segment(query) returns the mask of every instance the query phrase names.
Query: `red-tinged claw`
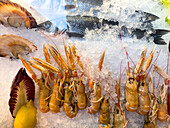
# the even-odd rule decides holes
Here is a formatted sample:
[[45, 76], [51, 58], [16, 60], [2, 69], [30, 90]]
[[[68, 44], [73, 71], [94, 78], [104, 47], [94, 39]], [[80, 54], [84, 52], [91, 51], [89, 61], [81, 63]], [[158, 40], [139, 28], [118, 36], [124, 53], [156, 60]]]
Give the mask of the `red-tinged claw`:
[[91, 78], [89, 81], [89, 89], [92, 89], [93, 87], [94, 82]]
[[14, 79], [12, 83], [10, 97], [9, 104], [9, 108], [11, 113], [13, 117], [15, 117], [18, 111], [22, 105], [26, 103], [30, 100], [34, 100], [35, 94], [35, 88], [33, 80], [28, 76], [24, 68], [21, 68], [18, 72]]
[[170, 83], [170, 79], [166, 79], [165, 81], [165, 85], [169, 85]]
[[141, 74], [143, 75], [138, 75], [136, 78], [137, 83], [138, 82], [143, 80], [147, 78], [146, 77], [145, 74]]
[[170, 40], [169, 43], [168, 50], [170, 54]]
[[170, 92], [169, 90], [168, 99], [168, 113], [170, 116]]

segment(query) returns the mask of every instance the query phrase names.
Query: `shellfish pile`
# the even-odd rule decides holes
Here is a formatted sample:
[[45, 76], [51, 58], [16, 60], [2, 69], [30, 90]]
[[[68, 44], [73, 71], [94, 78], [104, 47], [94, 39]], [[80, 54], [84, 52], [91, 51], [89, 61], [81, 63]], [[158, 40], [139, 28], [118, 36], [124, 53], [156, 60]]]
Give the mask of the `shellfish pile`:
[[[152, 66], [151, 71], [153, 77], [154, 93], [152, 93], [152, 86], [148, 93], [151, 97], [151, 108], [153, 108], [149, 113], [147, 117], [145, 117], [136, 113], [128, 112], [125, 108], [125, 96], [124, 94], [126, 82], [126, 75], [124, 70], [120, 74], [121, 81], [116, 82], [116, 75], [118, 77], [120, 65], [122, 66], [122, 69], [127, 68], [127, 61], [130, 61], [130, 67], [132, 67], [132, 73], [137, 63], [138, 59], [144, 46], [147, 46], [148, 51], [151, 51], [153, 47], [153, 43], [148, 44], [146, 39], [139, 40], [135, 38], [131, 39], [123, 37], [121, 42], [115, 35], [111, 29], [102, 33], [96, 35], [96, 30], [89, 32], [88, 30], [84, 40], [72, 39], [71, 40], [77, 49], [77, 54], [84, 66], [84, 70], [77, 65], [77, 60], [76, 64], [78, 72], [78, 79], [73, 79], [77, 77], [71, 77], [73, 73], [65, 72], [68, 79], [70, 76], [70, 82], [68, 82], [63, 85], [61, 81], [48, 79], [45, 87], [40, 89], [38, 85], [44, 82], [46, 77], [53, 76], [58, 77], [59, 72], [56, 68], [61, 68], [58, 64], [54, 62], [55, 60], [51, 58], [50, 61], [51, 65], [45, 63], [45, 67], [41, 66], [39, 62], [33, 59], [27, 62], [33, 67], [33, 65], [40, 68], [38, 69], [46, 75], [41, 75], [39, 71], [33, 69], [38, 78], [42, 78], [39, 82], [35, 81], [37, 84], [35, 87], [35, 101], [34, 99], [35, 106], [40, 106], [48, 104], [53, 108], [51, 111], [61, 110], [56, 115], [51, 112], [45, 113], [40, 112], [42, 109], [48, 112], [49, 108], [38, 108], [37, 119], [37, 123], [36, 127], [93, 127], [104, 126], [109, 122], [111, 126], [116, 123], [116, 119], [121, 116], [123, 120], [119, 122], [125, 126], [134, 128], [139, 127], [143, 127], [145, 119], [145, 123], [150, 121], [155, 123], [158, 115], [154, 114], [157, 110], [155, 106], [159, 105], [155, 102], [163, 103], [166, 93], [161, 93], [167, 89], [162, 86], [160, 91], [160, 85], [162, 85], [164, 80], [160, 76], [160, 83], [158, 73], [152, 72], [153, 68], [158, 69], [158, 67]], [[8, 107], [6, 102], [10, 95], [10, 87], [13, 76], [15, 75], [19, 68], [23, 66], [20, 60], [11, 60], [1, 57], [0, 60], [2, 63], [0, 69], [0, 78], [2, 78], [0, 88], [2, 91], [0, 95], [2, 98], [2, 102], [0, 109], [5, 110], [0, 112], [1, 117], [0, 118], [2, 127], [13, 127], [13, 120], [9, 112]], [[33, 56], [45, 61], [42, 50], [42, 44], [44, 40], [50, 44], [49, 40], [44, 37], [33, 30], [27, 29], [23, 29], [7, 28], [1, 25], [0, 24], [2, 31], [0, 31], [1, 34], [15, 34], [26, 38], [35, 43], [38, 49], [36, 53], [32, 53], [29, 57]], [[100, 103], [100, 112], [92, 115], [88, 114], [88, 109], [81, 110], [82, 106], [78, 105], [78, 99], [76, 96], [79, 84], [85, 86], [85, 93], [90, 100], [93, 107]], [[162, 49], [156, 62], [163, 70], [167, 63], [167, 47], [166, 46], [157, 46], [154, 54], [153, 61], [155, 60], [160, 49]], [[64, 86], [61, 89], [61, 95], [67, 94], [72, 96], [72, 99], [65, 101], [65, 110], [60, 108], [64, 102], [64, 98], [59, 97], [57, 101], [60, 101], [59, 107], [55, 107], [59, 105], [49, 104], [50, 101], [54, 104], [56, 100], [52, 101], [58, 94], [53, 92], [53, 90], [57, 90], [60, 83]], [[63, 49], [63, 41], [58, 41], [56, 45], [58, 46], [61, 55], [68, 65], [72, 65], [72, 62], [67, 62], [67, 58]], [[98, 66], [101, 53], [105, 48], [105, 57], [101, 71], [99, 71]], [[41, 94], [40, 99], [44, 99], [39, 104], [39, 89], [43, 92], [43, 88], [47, 93], [45, 94], [51, 94], [51, 97], [44, 96]], [[158, 127], [168, 127], [169, 122], [165, 121], [163, 124], [158, 120]], [[126, 57], [124, 50], [125, 46], [130, 57], [132, 57], [134, 64]], [[101, 86], [101, 94], [95, 99], [94, 97], [96, 92], [93, 90], [100, 90], [100, 84]], [[75, 114], [79, 108], [79, 110], [75, 118], [68, 118], [68, 113], [73, 112], [71, 116]], [[119, 98], [116, 96], [119, 95], [118, 83], [120, 83], [120, 100], [121, 106], [119, 103]], [[149, 85], [150, 74], [146, 79], [146, 85]], [[142, 79], [144, 75], [140, 72], [138, 76]], [[88, 87], [89, 81], [92, 83], [91, 90]], [[145, 82], [141, 82], [140, 88], [142, 88]], [[145, 96], [140, 89], [141, 97]], [[130, 79], [129, 83], [133, 83], [134, 79]], [[21, 56], [25, 60], [30, 60], [23, 56]], [[70, 105], [74, 109], [70, 112]], [[63, 72], [67, 66], [63, 66]], [[117, 115], [117, 117], [113, 119], [113, 115]], [[17, 53], [16, 57], [22, 54]], [[157, 70], [157, 72], [162, 72], [162, 70]], [[50, 70], [48, 66], [53, 67]], [[112, 107], [109, 108], [109, 102]], [[108, 118], [110, 112], [110, 121]], [[24, 23], [22, 19], [20, 23]], [[110, 100], [106, 99], [110, 96]], [[69, 104], [71, 100], [73, 104]], [[32, 75], [35, 80], [35, 75]], [[104, 28], [107, 29], [108, 25]], [[149, 52], [145, 55], [148, 56]], [[51, 51], [47, 49], [49, 53]], [[67, 49], [67, 50], [69, 54], [69, 49]], [[13, 54], [9, 54], [14, 57]], [[166, 79], [164, 83], [167, 83]], [[107, 118], [105, 118], [106, 114]], [[106, 121], [102, 120], [106, 119]]]
[[[82, 75], [86, 75], [84, 69], [85, 69], [80, 57], [77, 54], [76, 49], [74, 45], [69, 46], [64, 45], [67, 62], [64, 58], [60, 53], [58, 49], [51, 45], [48, 45], [51, 55], [57, 64], [57, 67], [51, 64], [51, 58], [46, 45], [44, 43], [43, 49], [44, 51], [45, 61], [38, 58], [32, 57], [33, 60], [29, 61], [25, 61], [20, 55], [19, 57], [25, 67], [31, 75], [32, 79], [36, 82], [39, 87], [39, 108], [42, 113], [46, 113], [50, 110], [54, 113], [60, 112], [60, 107], [63, 106], [66, 115], [71, 118], [76, 117], [78, 110], [84, 110], [88, 106], [88, 113], [94, 114], [100, 111], [99, 116], [99, 127], [108, 127], [108, 128], [112, 126], [116, 128], [119, 127], [127, 127], [128, 121], [128, 117], [126, 120], [126, 115], [121, 106], [126, 106], [126, 111], [133, 112], [137, 111], [141, 115], [145, 115], [144, 128], [157, 127], [157, 118], [162, 122], [168, 121], [168, 87], [170, 79], [168, 75], [159, 67], [155, 64], [158, 57], [154, 60], [154, 70], [163, 77], [165, 81], [160, 89], [160, 93], [158, 97], [155, 96], [153, 88], [153, 79], [151, 75], [149, 77], [148, 92], [146, 79], [153, 65], [153, 63], [148, 72], [147, 71], [152, 62], [156, 46], [154, 47], [149, 56], [145, 59], [147, 48], [143, 50], [140, 58], [133, 71], [129, 66], [129, 61], [126, 76], [125, 94], [126, 104], [122, 104], [120, 101], [120, 83], [117, 76], [117, 80], [115, 88], [117, 96], [118, 101], [116, 102], [109, 91], [106, 91], [105, 95], [101, 96], [101, 86], [106, 86], [101, 84], [100, 79], [95, 81], [89, 77], [88, 87], [90, 95], [88, 97], [85, 91], [85, 85], [81, 79]], [[99, 71], [101, 71], [103, 62], [104, 61], [105, 51], [104, 51], [101, 57], [98, 65]], [[110, 100], [106, 98], [107, 94], [115, 103], [114, 112], [111, 111]], [[38, 79], [31, 67], [38, 69], [41, 73], [40, 79]], [[111, 123], [110, 118], [110, 113], [114, 113], [113, 115], [113, 123]], [[128, 54], [125, 48], [127, 58], [131, 58]], [[111, 82], [109, 86], [115, 86]], [[90, 107], [86, 104], [89, 103]]]

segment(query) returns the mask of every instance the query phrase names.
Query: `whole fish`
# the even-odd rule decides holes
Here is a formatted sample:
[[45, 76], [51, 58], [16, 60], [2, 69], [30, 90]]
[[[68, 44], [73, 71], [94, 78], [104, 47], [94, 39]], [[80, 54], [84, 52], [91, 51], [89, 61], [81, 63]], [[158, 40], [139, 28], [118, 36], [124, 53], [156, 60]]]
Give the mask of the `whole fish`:
[[[103, 27], [104, 25], [115, 26], [119, 26], [119, 22], [115, 20], [109, 20], [91, 16], [85, 16], [77, 15], [71, 16], [67, 15], [66, 18], [68, 25], [68, 30], [60, 31], [59, 28], [53, 25], [52, 22], [48, 21], [42, 23], [38, 25], [38, 28], [41, 30], [49, 32], [62, 34], [65, 32], [70, 37], [84, 37], [85, 33], [86, 35], [85, 31], [88, 27], [89, 30], [99, 29]], [[156, 44], [165, 45], [166, 43], [161, 37], [169, 32], [169, 30], [159, 29], [153, 29], [151, 23], [151, 22], [157, 20], [155, 19], [159, 19], [158, 17], [152, 14], [143, 12], [143, 13], [147, 20], [145, 22], [150, 25], [147, 26], [151, 29], [152, 33], [148, 35], [148, 37], [153, 37], [155, 45]], [[126, 26], [122, 26], [120, 30], [120, 33], [118, 33], [118, 36], [121, 32], [121, 36], [129, 37], [133, 37], [136, 36], [138, 40], [139, 39], [143, 38], [146, 34], [147, 35], [147, 29], [142, 30], [139, 28], [127, 28]], [[136, 13], [139, 13], [137, 10]]]
[[[79, 4], [78, 2], [79, 6], [81, 4], [87, 4], [91, 5], [100, 6], [103, 4], [103, 0], [78, 0]], [[76, 0], [65, 0], [65, 3], [68, 4], [74, 4]], [[88, 8], [90, 7], [85, 7]]]
[[[73, 31], [73, 33], [77, 33], [77, 36], [80, 37], [84, 36], [86, 34], [85, 31], [88, 27], [88, 30], [93, 30], [97, 28], [99, 29], [103, 27], [104, 25], [115, 26], [119, 26], [119, 22], [115, 20], [109, 20], [96, 17], [89, 16], [85, 16], [77, 15], [71, 16], [67, 15], [66, 18], [68, 23], [69, 29], [70, 30], [66, 33], [70, 36], [76, 36], [76, 34], [72, 35], [71, 35]], [[143, 12], [143, 14], [146, 18], [146, 23], [151, 30], [152, 31], [151, 34], [148, 35], [148, 37], [153, 37], [154, 39], [155, 44], [166, 44], [166, 43], [161, 37], [169, 32], [169, 30], [159, 29], [153, 29], [151, 23], [151, 22], [157, 20], [155, 19], [159, 19], [158, 17], [154, 15], [149, 13]], [[121, 32], [121, 36], [129, 37], [133, 37], [136, 36], [138, 40], [139, 39], [143, 38], [147, 33], [147, 29], [142, 30], [139, 28], [127, 28], [126, 26], [122, 26], [120, 29], [120, 33], [118, 33], [118, 36]], [[142, 12], [136, 11], [136, 13], [140, 13]], [[83, 36], [78, 36], [81, 35]]]
[[[68, 12], [66, 16], [67, 28], [62, 30], [59, 29], [59, 26], [54, 25], [52, 20], [50, 20], [42, 23], [38, 25], [38, 29], [42, 30], [56, 34], [61, 34], [65, 33], [70, 37], [82, 37], [86, 34], [85, 31], [87, 29], [91, 30], [100, 29], [104, 27], [102, 26], [109, 25], [110, 29], [113, 29], [112, 26], [119, 26], [116, 28], [121, 29], [117, 31], [118, 35], [119, 37], [119, 35], [127, 37], [132, 37], [136, 36], [138, 40], [144, 37], [145, 37], [149, 40], [150, 37], [153, 37], [153, 40], [155, 44], [159, 44], [163, 45], [167, 43], [161, 38], [161, 37], [169, 32], [169, 30], [161, 29], [154, 29], [152, 23], [154, 21], [158, 19], [159, 19], [159, 17], [153, 14], [139, 10], [135, 10], [128, 8], [127, 8], [123, 10], [120, 6], [118, 10], [114, 10], [110, 11], [108, 10], [114, 9], [114, 6], [118, 6], [112, 3], [112, 2], [108, 1], [100, 0], [79, 0], [81, 1], [75, 0], [66, 0], [66, 4], [65, 9]], [[110, 2], [110, 6], [104, 11], [108, 13], [103, 13], [103, 5], [107, 5]], [[122, 15], [127, 15], [127, 17], [125, 21], [121, 19]], [[118, 14], [119, 15], [120, 15], [120, 19], [116, 19], [119, 17], [114, 16]], [[130, 21], [131, 25], [128, 25]], [[92, 14], [89, 12], [92, 11]]]

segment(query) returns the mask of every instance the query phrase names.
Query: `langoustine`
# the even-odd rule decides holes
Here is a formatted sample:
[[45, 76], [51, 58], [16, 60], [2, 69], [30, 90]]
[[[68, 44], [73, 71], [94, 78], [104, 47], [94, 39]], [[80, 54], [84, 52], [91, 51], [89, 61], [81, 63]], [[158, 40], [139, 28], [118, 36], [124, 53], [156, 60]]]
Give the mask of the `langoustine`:
[[53, 88], [53, 92], [52, 92], [49, 104], [49, 109], [50, 107], [51, 112], [56, 113], [60, 112], [60, 107], [62, 106], [61, 101], [63, 96], [59, 93], [59, 88], [62, 83], [62, 81], [58, 79], [57, 83], [55, 84]]
[[99, 111], [100, 107], [100, 102], [102, 98], [101, 95], [101, 84], [99, 83], [94, 83], [93, 88], [93, 93], [90, 94], [90, 101], [91, 105], [88, 109], [88, 113], [93, 114], [97, 113]]
[[168, 94], [168, 86], [166, 86], [163, 82], [163, 84], [160, 89], [160, 95], [158, 99], [158, 119], [162, 122], [166, 121], [168, 117], [167, 115], [168, 113], [167, 114], [168, 109], [167, 102], [168, 98], [167, 100], [168, 96], [167, 98]]
[[[146, 82], [146, 78], [148, 74], [148, 72], [145, 76], [145, 74], [151, 63], [153, 59], [154, 51], [155, 53], [156, 46], [154, 46], [154, 47], [150, 54], [146, 59], [142, 66], [143, 66], [143, 70], [141, 72], [137, 72], [143, 74], [141, 75], [142, 77], [139, 76], [139, 78], [140, 78], [138, 82], [139, 84], [138, 90], [139, 106], [137, 112], [142, 115], [146, 115], [149, 112], [150, 108], [150, 100], [148, 91]], [[148, 49], [144, 48], [147, 49], [143, 51], [145, 54], [145, 56], [142, 57], [141, 55], [141, 58], [145, 59], [146, 54], [146, 52], [144, 52]]]
[[[56, 48], [51, 45], [47, 45], [49, 46], [49, 50], [54, 59], [57, 63], [60, 69], [57, 68], [49, 63], [49, 55], [45, 54], [46, 61], [44, 61], [38, 58], [33, 57], [32, 59], [36, 61], [28, 61], [31, 66], [34, 66], [35, 63], [36, 65], [35, 69], [36, 68], [43, 71], [42, 73], [47, 76], [48, 75], [50, 75], [50, 71], [54, 72], [52, 73], [57, 73], [58, 79], [59, 80], [61, 84], [59, 85], [58, 81], [57, 83], [54, 87], [49, 104], [49, 107], [51, 111], [56, 113], [60, 111], [60, 102], [61, 102], [64, 102], [63, 107], [64, 105], [64, 110], [67, 116], [71, 118], [76, 116], [77, 112], [78, 112], [78, 108], [79, 106], [79, 109], [85, 109], [86, 105], [86, 98], [85, 89], [84, 85], [81, 80], [77, 81], [76, 78], [78, 77], [75, 72], [76, 72], [75, 69], [76, 64], [74, 60], [76, 60], [79, 66], [82, 68], [83, 64], [82, 66], [79, 56], [75, 54], [75, 50], [74, 46], [71, 50], [71, 48], [69, 45], [69, 50], [68, 52], [66, 48], [65, 50], [68, 63], [68, 65], [65, 61], [59, 52], [57, 48]], [[50, 98], [50, 96], [46, 96], [45, 100], [49, 100], [47, 99]], [[74, 97], [76, 101], [73, 104], [73, 99]], [[47, 53], [47, 49], [45, 47], [44, 53], [46, 50], [46, 54]], [[72, 86], [74, 88], [76, 88], [76, 90], [72, 90]], [[77, 96], [74, 95], [74, 93], [77, 93]], [[47, 84], [49, 81], [50, 80], [47, 80]], [[63, 101], [63, 97], [64, 97], [64, 101]], [[77, 108], [77, 103], [78, 105], [78, 107]]]
[[149, 95], [147, 87], [146, 80], [141, 80], [143, 81], [140, 81], [138, 89], [139, 93], [138, 91], [139, 102], [139, 106], [137, 112], [142, 115], [144, 115], [148, 113], [150, 109], [150, 102]]
[[86, 108], [87, 104], [87, 97], [85, 91], [85, 86], [80, 78], [76, 85], [77, 95], [77, 103], [78, 109], [83, 110]]
[[125, 89], [126, 103], [126, 109], [131, 112], [135, 112], [137, 110], [138, 106], [138, 96], [137, 87], [137, 83], [133, 73], [130, 71], [130, 67], [128, 65], [128, 70], [126, 75], [127, 77]]
[[110, 106], [109, 99], [105, 99], [107, 98], [105, 96], [102, 100], [99, 114], [99, 128], [111, 128], [110, 121]]
[[[92, 81], [94, 80], [90, 80], [89, 83], [89, 88], [92, 89], [90, 96], [90, 103], [91, 105], [88, 109], [88, 113], [93, 114], [97, 113], [98, 112], [100, 108], [100, 104], [101, 104], [100, 102], [102, 98], [101, 95], [101, 84], [100, 82], [96, 83]], [[101, 59], [100, 57], [99, 66], [98, 64], [99, 71], [101, 71], [104, 58], [105, 52], [105, 50], [102, 54]]]
[[115, 103], [114, 113], [113, 118], [113, 128], [126, 128], [127, 126], [128, 121], [126, 119], [125, 113], [122, 108], [121, 106], [120, 97], [120, 83], [118, 79], [118, 76], [117, 79], [115, 88], [117, 96], [118, 101], [119, 102]]
[[165, 79], [164, 80], [163, 84], [160, 89], [160, 95], [158, 99], [158, 109], [159, 107], [158, 114], [158, 119], [162, 122], [166, 121], [168, 118], [167, 113], [168, 115], [168, 102], [169, 104], [168, 99], [168, 88], [170, 81], [170, 79], [167, 73], [162, 70], [161, 68], [156, 65], [154, 65], [154, 71], [155, 71], [161, 76]]
[[[49, 98], [51, 89], [49, 83], [49, 75], [47, 69], [44, 68], [40, 66], [35, 64], [30, 61], [26, 62], [20, 55], [19, 57], [21, 60], [23, 64], [32, 76], [33, 80], [36, 82], [39, 87], [39, 108], [41, 112], [45, 113], [49, 111]], [[35, 74], [30, 66], [30, 65], [35, 68], [39, 70], [41, 73], [41, 75], [40, 79], [37, 79], [37, 78], [36, 74]], [[27, 63], [29, 62], [29, 64]]]
[[[153, 59], [153, 55], [155, 51], [156, 47], [157, 46], [155, 46], [148, 57], [147, 57], [145, 61], [145, 58], [147, 50], [147, 48], [144, 49], [141, 55], [140, 60], [144, 60], [143, 61], [139, 61], [137, 65], [141, 65], [139, 66], [141, 67], [140, 70], [136, 71], [137, 75], [138, 86], [138, 90], [139, 106], [137, 112], [142, 115], [144, 115], [148, 113], [150, 109], [150, 101], [147, 87], [146, 80], [146, 79], [148, 72], [145, 76], [145, 73], [149, 67]], [[143, 70], [141, 70], [142, 66], [143, 68]], [[139, 68], [135, 67], [138, 69], [139, 69]]]
[[144, 128], [158, 128], [157, 123], [157, 117], [158, 107], [158, 103], [156, 98], [154, 94], [153, 85], [153, 80], [151, 75], [150, 73], [149, 82], [149, 89], [150, 101], [151, 101], [150, 105], [150, 109], [148, 113], [144, 116]]
[[75, 102], [73, 102], [73, 94], [72, 90], [69, 89], [70, 83], [69, 81], [64, 83], [66, 84], [64, 88], [65, 92], [64, 99], [64, 106], [63, 104], [64, 110], [65, 112], [68, 117], [72, 118], [76, 116], [78, 112], [77, 103]]

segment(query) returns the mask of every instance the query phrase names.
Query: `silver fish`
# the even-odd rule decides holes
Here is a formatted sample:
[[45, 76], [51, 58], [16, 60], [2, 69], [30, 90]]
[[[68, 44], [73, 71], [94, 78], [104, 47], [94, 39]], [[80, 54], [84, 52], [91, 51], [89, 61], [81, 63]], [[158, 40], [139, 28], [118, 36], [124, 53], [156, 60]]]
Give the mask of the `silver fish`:
[[[158, 19], [159, 19], [159, 17], [153, 14], [141, 11], [142, 10], [137, 10], [133, 12], [133, 13], [129, 15], [130, 19], [132, 19], [136, 20], [134, 24], [140, 22], [140, 26], [136, 27], [130, 27], [127, 25], [123, 25], [119, 23], [120, 21], [116, 19], [107, 18], [99, 18], [96, 12], [100, 12], [101, 11], [95, 8], [102, 6], [105, 1], [101, 0], [66, 0], [66, 5], [72, 5], [73, 9], [69, 10], [72, 14], [77, 11], [74, 8], [77, 8], [81, 11], [79, 12], [83, 11], [87, 12], [92, 8], [94, 8], [93, 15], [93, 16], [86, 15], [82, 15], [78, 13], [75, 14], [77, 15], [70, 15], [71, 14], [66, 15], [66, 19], [68, 28], [64, 30], [61, 30], [56, 26], [51, 23], [53, 22], [47, 21], [39, 25], [38, 26], [39, 29], [49, 32], [63, 34], [64, 32], [70, 37], [83, 37], [85, 34], [86, 27], [90, 30], [99, 29], [106, 25], [113, 26], [121, 26], [119, 31], [118, 34], [119, 35], [127, 37], [132, 37], [136, 36], [138, 40], [144, 37], [148, 38], [153, 37], [155, 44], [165, 45], [166, 43], [161, 37], [169, 32], [169, 30], [161, 29], [154, 29], [152, 23], [154, 21]], [[109, 6], [113, 9], [112, 5]], [[125, 11], [126, 13], [126, 10], [122, 10]]]

